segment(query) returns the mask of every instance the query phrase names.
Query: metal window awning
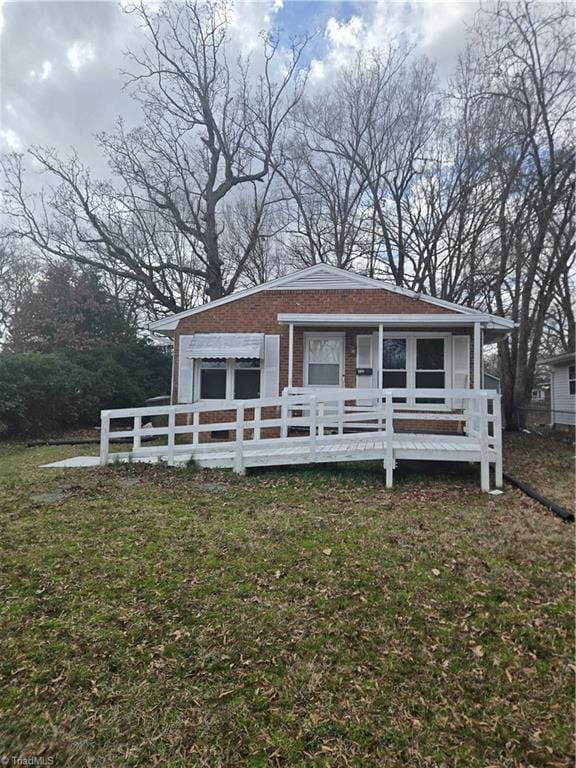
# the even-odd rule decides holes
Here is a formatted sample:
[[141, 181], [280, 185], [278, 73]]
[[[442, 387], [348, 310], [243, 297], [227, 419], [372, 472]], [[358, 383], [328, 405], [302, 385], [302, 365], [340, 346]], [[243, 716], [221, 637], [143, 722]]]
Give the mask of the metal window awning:
[[191, 336], [184, 354], [188, 358], [253, 358], [262, 359], [264, 348], [264, 333], [199, 333]]

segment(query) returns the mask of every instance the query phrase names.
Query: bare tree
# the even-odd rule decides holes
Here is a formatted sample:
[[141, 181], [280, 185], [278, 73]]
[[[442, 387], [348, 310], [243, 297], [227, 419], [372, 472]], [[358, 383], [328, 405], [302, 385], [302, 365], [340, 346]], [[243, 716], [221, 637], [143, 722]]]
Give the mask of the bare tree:
[[[54, 183], [36, 196], [27, 193], [22, 158], [12, 157], [5, 162], [9, 210], [16, 231], [46, 253], [100, 269], [118, 278], [134, 281], [143, 287], [155, 311], [179, 311], [200, 293], [215, 300], [236, 288], [262, 237], [273, 192], [271, 158], [291, 111], [299, 103], [306, 80], [300, 61], [307, 40], [292, 41], [288, 51], [281, 49], [278, 36], [268, 35], [262, 38], [261, 60], [257, 65], [232, 55], [229, 37], [229, 5], [222, 3], [187, 2], [166, 4], [156, 13], [143, 3], [130, 9], [139, 18], [148, 42], [141, 52], [129, 54], [134, 70], [127, 77], [145, 117], [140, 127], [127, 131], [120, 120], [115, 133], [98, 137], [113, 174], [111, 183], [97, 183], [76, 156], [61, 160], [52, 149], [33, 148], [30, 155]], [[229, 217], [236, 212], [249, 227], [239, 241], [228, 230], [240, 224]]]
[[573, 25], [569, 23], [572, 13], [565, 7], [538, 7], [528, 3], [512, 6], [502, 3], [493, 10], [485, 10], [480, 16], [475, 32], [475, 40], [480, 53], [476, 102], [481, 106], [488, 101], [502, 117], [498, 135], [493, 138], [497, 157], [498, 207], [495, 220], [498, 236], [495, 246], [496, 266], [490, 303], [499, 313], [508, 315], [518, 323], [509, 339], [501, 343], [499, 349], [503, 389], [504, 410], [508, 427], [514, 429], [523, 427], [523, 411], [530, 397], [544, 329], [559, 290], [564, 286], [573, 261], [574, 150], [569, 125], [574, 106], [572, 67], [574, 48]]

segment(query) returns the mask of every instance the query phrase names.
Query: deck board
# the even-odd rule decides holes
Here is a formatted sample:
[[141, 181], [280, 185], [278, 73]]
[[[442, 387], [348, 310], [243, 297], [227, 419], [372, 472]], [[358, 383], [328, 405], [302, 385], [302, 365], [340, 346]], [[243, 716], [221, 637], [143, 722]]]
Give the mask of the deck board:
[[[314, 455], [311, 450], [309, 436], [264, 439], [253, 444], [249, 439], [243, 445], [243, 462], [245, 467], [280, 466], [287, 464], [299, 464], [354, 461], [385, 460], [385, 438], [369, 433], [317, 436]], [[479, 461], [481, 452], [479, 438], [461, 435], [455, 436], [409, 433], [396, 433], [393, 438], [393, 459], [464, 461]], [[212, 443], [176, 446], [175, 459], [176, 463], [183, 463], [192, 458], [201, 466], [230, 468], [235, 466], [236, 456], [236, 445], [233, 441], [216, 444]], [[141, 453], [133, 454], [123, 452], [111, 453], [109, 460], [153, 462], [166, 459], [166, 447], [146, 447]], [[50, 467], [95, 466], [98, 462], [97, 457], [79, 457], [44, 465]], [[496, 451], [490, 450], [490, 455], [493, 462]]]

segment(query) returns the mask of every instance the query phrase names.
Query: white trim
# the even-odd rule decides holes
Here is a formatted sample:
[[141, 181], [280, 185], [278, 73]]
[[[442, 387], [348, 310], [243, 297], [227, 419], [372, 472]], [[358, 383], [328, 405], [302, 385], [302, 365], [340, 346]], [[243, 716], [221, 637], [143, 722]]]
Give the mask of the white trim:
[[[315, 389], [322, 389], [341, 388], [345, 383], [345, 359], [346, 337], [345, 332], [319, 332], [317, 333], [304, 333], [303, 356], [303, 381], [305, 387], [311, 386]], [[308, 365], [309, 361], [308, 342], [310, 338], [339, 338], [341, 342], [339, 379], [340, 383], [337, 385], [308, 385]]]
[[173, 344], [172, 354], [171, 369], [171, 375], [170, 396], [170, 400], [171, 404], [174, 404], [175, 386], [175, 361], [176, 357], [175, 350], [175, 345]]
[[[285, 276], [229, 295], [200, 306], [192, 308], [148, 324], [149, 330], [163, 333], [175, 330], [180, 320], [263, 291], [276, 290], [307, 290], [294, 284], [292, 289], [288, 288], [290, 282], [294, 282], [296, 276], [312, 275], [323, 272], [328, 272], [341, 277], [343, 270], [354, 284], [349, 289], [353, 290], [362, 286], [375, 289], [379, 288], [406, 296], [410, 298], [450, 309], [458, 313], [466, 313], [478, 315], [483, 315], [479, 311], [413, 291], [393, 284], [370, 278], [329, 265], [316, 265], [311, 267], [291, 273]], [[328, 288], [314, 287], [318, 290], [331, 290]], [[338, 290], [348, 290], [340, 286]]]
[[280, 345], [281, 339], [279, 334], [267, 334], [265, 337], [264, 358], [261, 376], [261, 387], [260, 392], [262, 397], [277, 396], [280, 392]]
[[481, 326], [479, 322], [474, 323], [473, 369], [474, 377], [473, 386], [474, 390], [479, 391], [481, 388], [481, 359], [482, 355], [481, 353], [482, 347], [481, 330]]
[[499, 327], [506, 328], [514, 328], [513, 321], [491, 315], [481, 313], [460, 315], [450, 314], [432, 314], [428, 313], [412, 314], [359, 314], [279, 313], [277, 319], [279, 323], [301, 325], [313, 325], [372, 326], [381, 324], [388, 325], [401, 325], [405, 326], [426, 324], [427, 326], [436, 325], [466, 326], [479, 322], [489, 328]]

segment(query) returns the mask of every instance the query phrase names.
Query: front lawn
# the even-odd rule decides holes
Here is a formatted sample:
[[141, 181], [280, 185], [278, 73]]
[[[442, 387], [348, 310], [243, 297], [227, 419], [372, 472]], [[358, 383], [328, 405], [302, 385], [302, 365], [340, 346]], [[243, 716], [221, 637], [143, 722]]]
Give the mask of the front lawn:
[[267, 472], [240, 478], [230, 473], [138, 465], [98, 470], [41, 470], [38, 464], [89, 451], [75, 447], [38, 448], [0, 447], [1, 613], [0, 754], [55, 757], [55, 765], [154, 766], [339, 766], [488, 768], [573, 765], [573, 529], [514, 490], [496, 498], [479, 492], [477, 470], [397, 471], [394, 491], [386, 491], [378, 465]]
[[574, 461], [575, 445], [569, 441], [570, 433], [567, 432], [565, 438], [522, 433], [504, 433], [505, 469], [513, 475], [571, 512], [575, 512], [575, 486]]

